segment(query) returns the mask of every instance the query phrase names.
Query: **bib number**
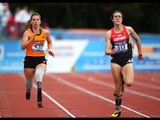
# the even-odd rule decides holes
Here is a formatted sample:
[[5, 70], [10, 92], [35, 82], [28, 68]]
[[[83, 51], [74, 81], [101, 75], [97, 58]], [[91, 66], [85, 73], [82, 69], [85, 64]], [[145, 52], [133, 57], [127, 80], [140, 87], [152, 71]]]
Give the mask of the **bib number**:
[[32, 49], [34, 52], [44, 52], [44, 44], [39, 42], [37, 42], [33, 44]]
[[128, 50], [128, 46], [127, 43], [122, 43], [124, 44], [115, 44], [115, 48], [117, 51], [117, 53], [122, 53], [127, 51]]

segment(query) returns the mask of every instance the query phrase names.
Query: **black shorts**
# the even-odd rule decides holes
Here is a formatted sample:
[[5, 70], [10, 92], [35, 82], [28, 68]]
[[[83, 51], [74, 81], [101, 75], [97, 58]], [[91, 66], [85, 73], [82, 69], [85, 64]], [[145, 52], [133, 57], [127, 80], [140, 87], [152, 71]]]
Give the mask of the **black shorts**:
[[47, 66], [47, 61], [45, 57], [46, 56], [34, 57], [30, 56], [26, 56], [24, 59], [24, 68], [31, 68], [35, 69], [37, 65], [41, 64], [42, 63], [46, 64]]
[[130, 59], [118, 59], [120, 60], [116, 59], [111, 59], [111, 63], [115, 63], [121, 66], [122, 67], [129, 63], [133, 63], [133, 58], [128, 58]]

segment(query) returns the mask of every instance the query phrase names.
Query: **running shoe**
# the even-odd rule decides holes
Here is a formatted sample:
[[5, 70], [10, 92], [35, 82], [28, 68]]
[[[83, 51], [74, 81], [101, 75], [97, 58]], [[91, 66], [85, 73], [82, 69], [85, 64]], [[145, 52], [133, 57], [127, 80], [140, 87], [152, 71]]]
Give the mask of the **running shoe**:
[[38, 107], [43, 107], [42, 104], [42, 92], [41, 88], [38, 88], [37, 91], [37, 103]]
[[112, 118], [116, 118], [120, 116], [121, 115], [121, 111], [117, 112], [114, 112], [111, 116]]

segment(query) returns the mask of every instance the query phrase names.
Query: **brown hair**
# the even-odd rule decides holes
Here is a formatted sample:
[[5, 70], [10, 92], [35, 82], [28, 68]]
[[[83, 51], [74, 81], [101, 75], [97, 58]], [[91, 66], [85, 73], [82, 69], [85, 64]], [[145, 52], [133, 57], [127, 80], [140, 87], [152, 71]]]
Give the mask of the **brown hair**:
[[28, 21], [25, 25], [25, 28], [26, 30], [31, 28], [32, 27], [31, 22], [33, 16], [37, 15], [41, 18], [40, 14], [36, 12], [33, 12], [31, 15], [30, 19]]
[[114, 14], [118, 12], [119, 13], [121, 13], [123, 19], [123, 15], [121, 11], [119, 10], [115, 10], [111, 15], [111, 21], [113, 18]]

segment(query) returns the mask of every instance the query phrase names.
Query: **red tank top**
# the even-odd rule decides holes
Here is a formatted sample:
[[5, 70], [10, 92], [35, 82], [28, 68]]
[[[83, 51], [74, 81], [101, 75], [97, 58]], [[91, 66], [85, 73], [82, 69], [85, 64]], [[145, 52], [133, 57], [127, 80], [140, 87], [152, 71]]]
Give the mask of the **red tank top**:
[[116, 59], [131, 58], [132, 56], [132, 48], [130, 43], [129, 42], [129, 35], [125, 26], [123, 24], [123, 28], [122, 32], [118, 33], [115, 32], [114, 28], [111, 29], [111, 35], [110, 40], [111, 38], [112, 49], [116, 48], [115, 49], [117, 50], [116, 54], [112, 55], [112, 57]]
[[111, 30], [111, 39], [110, 37], [111, 41], [116, 42], [121, 42], [129, 38], [129, 35], [127, 31], [125, 26], [123, 24], [123, 28], [122, 32], [119, 33], [115, 33], [115, 31], [113, 27]]

